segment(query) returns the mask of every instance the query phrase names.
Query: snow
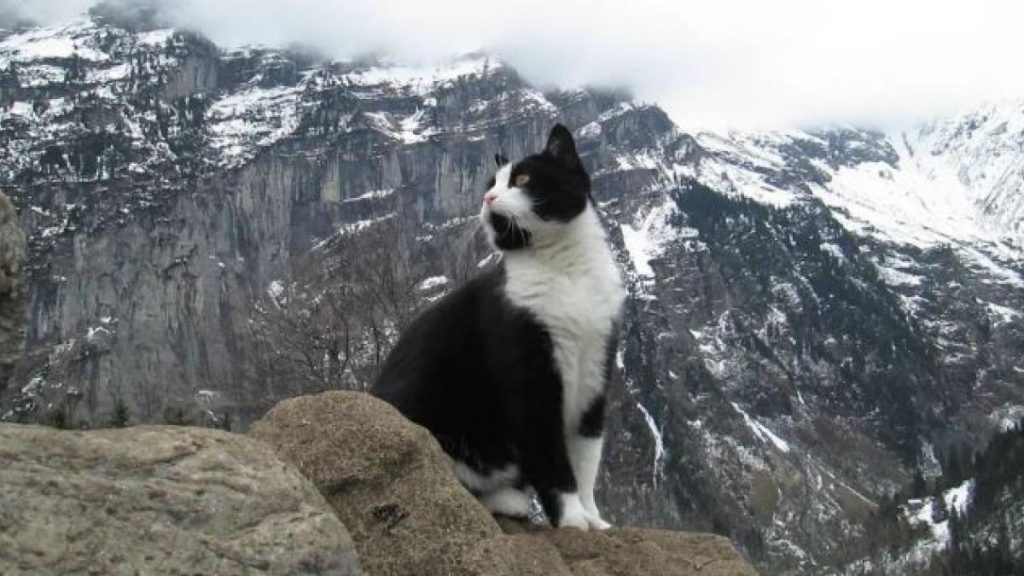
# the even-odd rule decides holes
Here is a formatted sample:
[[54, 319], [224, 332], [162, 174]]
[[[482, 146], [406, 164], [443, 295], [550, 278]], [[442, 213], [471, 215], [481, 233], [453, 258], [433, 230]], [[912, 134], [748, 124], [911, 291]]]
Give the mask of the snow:
[[418, 95], [425, 95], [440, 85], [450, 83], [467, 76], [487, 75], [501, 67], [500, 63], [487, 56], [460, 59], [452, 62], [434, 66], [391, 65], [377, 66], [355, 71], [345, 75], [344, 80], [352, 86], [367, 88], [385, 86], [390, 89], [399, 89]]
[[[947, 547], [950, 539], [949, 519], [936, 522], [933, 517], [934, 497], [919, 499], [910, 499], [903, 508], [904, 517], [912, 525], [923, 525], [929, 528], [929, 536], [916, 543], [909, 555], [911, 562], [918, 563], [926, 560]], [[941, 497], [943, 506], [954, 511], [961, 516], [967, 511], [975, 483], [974, 479], [968, 479], [961, 484], [944, 491]]]
[[[1024, 406], [1020, 405], [1008, 405], [998, 408], [988, 415], [988, 419], [996, 425], [1000, 432], [1005, 432], [1019, 425], [1024, 417]], [[1016, 372], [1024, 373], [1024, 370], [1015, 367]]]
[[1021, 167], [1024, 163], [1024, 100], [1007, 100], [986, 104], [901, 135], [905, 140], [908, 150], [920, 170], [935, 179], [953, 179], [961, 184], [968, 198], [975, 208], [974, 215], [997, 235], [1015, 242], [1018, 247], [1024, 247], [1024, 194], [1020, 193], [1024, 177]]
[[830, 255], [840, 263], [845, 263], [846, 259], [845, 255], [841, 247], [834, 243], [825, 242], [820, 244], [820, 250]]
[[429, 137], [438, 134], [437, 130], [427, 121], [425, 109], [418, 109], [409, 116], [397, 118], [388, 112], [367, 112], [363, 114], [368, 120], [373, 128], [391, 138], [406, 144], [414, 144], [427, 141]]
[[29, 117], [36, 115], [30, 102], [19, 102], [21, 101], [12, 103], [9, 109], [10, 114], [14, 116]]
[[[888, 144], [897, 159], [893, 165], [878, 160], [837, 166], [792, 152], [798, 149], [828, 149], [828, 143], [811, 134], [795, 130], [769, 133], [700, 133], [695, 136], [701, 147], [710, 152], [691, 167], [674, 166], [675, 175], [693, 177], [702, 183], [727, 194], [750, 198], [767, 206], [781, 208], [808, 200], [808, 193], [824, 202], [843, 226], [858, 235], [876, 238], [897, 246], [910, 246], [924, 250], [952, 246], [973, 270], [1003, 284], [1024, 288], [1024, 280], [1019, 272], [1024, 258], [1024, 169], [1024, 100], [988, 106], [913, 133], [884, 134], [877, 143], [881, 148]], [[892, 286], [915, 285], [920, 281], [902, 273], [901, 266], [887, 270], [879, 268], [884, 280]], [[791, 176], [793, 171], [807, 171], [795, 162], [802, 159], [822, 175], [814, 180]], [[867, 150], [873, 135], [865, 135], [865, 143], [847, 142], [848, 148]], [[838, 251], [822, 246], [838, 257]]]
[[338, 227], [337, 235], [345, 236], [359, 233], [375, 225], [393, 218], [397, 215], [393, 212], [374, 218], [364, 219], [348, 223], [342, 224]]
[[0, 68], [6, 69], [11, 62], [23, 63], [37, 60], [56, 59], [67, 59], [75, 56], [86, 61], [104, 61], [110, 59], [105, 53], [92, 46], [93, 34], [98, 28], [89, 20], [82, 18], [62, 26], [33, 29], [9, 36], [0, 42]]
[[176, 31], [172, 29], [158, 29], [139, 33], [136, 37], [136, 42], [141, 45], [147, 46], [160, 47], [166, 45], [167, 42], [174, 37]]
[[1022, 314], [1021, 312], [1008, 307], [992, 303], [987, 303], [986, 306], [989, 315], [993, 317], [996, 325], [1000, 325], [1010, 323], [1021, 318]]
[[212, 145], [220, 150], [229, 164], [238, 164], [252, 157], [258, 148], [270, 145], [292, 134], [299, 125], [299, 113], [298, 106], [303, 86], [281, 86], [266, 88], [258, 86], [249, 86], [212, 102], [207, 115]]
[[86, 336], [86, 340], [89, 342], [93, 342], [102, 334], [111, 334], [112, 332], [108, 329], [102, 326], [97, 326], [88, 328]]
[[[803, 194], [782, 188], [766, 180], [766, 175], [783, 170], [786, 165], [785, 159], [776, 149], [791, 142], [795, 134], [783, 133], [753, 133], [731, 132], [724, 134], [703, 132], [695, 135], [699, 145], [713, 153], [701, 161], [693, 175], [703, 184], [730, 195], [746, 197], [768, 206], [779, 208], [788, 207], [798, 200]], [[801, 133], [800, 138], [813, 138]]]
[[968, 479], [958, 486], [946, 490], [943, 494], [943, 500], [946, 507], [954, 511], [959, 515], [965, 514], [970, 503], [970, 499], [973, 491], [975, 483], [973, 479]]
[[272, 299], [276, 300], [280, 298], [283, 294], [285, 290], [283, 283], [279, 280], [274, 280], [269, 283], [267, 290], [267, 293]]
[[620, 102], [614, 107], [601, 113], [595, 121], [599, 125], [632, 111], [641, 109], [642, 106], [632, 102]]
[[888, 286], [918, 286], [923, 282], [923, 277], [908, 273], [893, 267], [889, 267], [876, 264], [877, 269], [880, 277]]
[[674, 202], [667, 198], [664, 202], [651, 208], [642, 218], [638, 226], [624, 224], [620, 225], [624, 243], [638, 276], [642, 279], [654, 279], [655, 273], [649, 262], [653, 259], [659, 257], [669, 242], [676, 237], [676, 232], [671, 223], [671, 219], [678, 212]]
[[352, 202], [387, 198], [393, 195], [395, 191], [392, 187], [387, 189], [371, 190], [354, 197], [346, 199], [342, 202]]
[[598, 138], [602, 133], [602, 128], [600, 123], [596, 122], [591, 122], [579, 129], [578, 134], [579, 138]]
[[130, 76], [132, 67], [130, 63], [120, 63], [106, 68], [90, 69], [87, 73], [87, 78], [89, 82], [100, 83], [124, 80]]
[[736, 403], [732, 402], [731, 404], [736, 411], [741, 414], [746, 424], [758, 439], [763, 442], [769, 442], [779, 450], [784, 453], [788, 453], [791, 451], [790, 444], [772, 432], [765, 426], [752, 417]]
[[942, 474], [942, 467], [937, 455], [936, 449], [932, 443], [927, 441], [923, 441], [921, 447], [918, 465], [925, 479], [939, 478]]
[[526, 88], [519, 91], [525, 103], [532, 103], [544, 111], [553, 115], [558, 113], [558, 109], [545, 97], [543, 93], [538, 90], [530, 88]]
[[663, 436], [661, 430], [652, 416], [646, 408], [638, 402], [636, 405], [642, 414], [655, 442], [655, 450], [652, 474], [653, 483], [657, 485], [663, 470], [666, 453]]
[[501, 252], [495, 251], [480, 260], [477, 264], [477, 268], [480, 269], [484, 268], [500, 260], [502, 256]]
[[[890, 242], [926, 249], [961, 239], [994, 240], [971, 219], [972, 207], [959, 183], [948, 179], [931, 180], [912, 169], [894, 170], [887, 164], [879, 162], [866, 162], [853, 167], [842, 167], [832, 175], [832, 180], [826, 185], [812, 185], [812, 192], [834, 210], [841, 213], [855, 231], [882, 237]], [[879, 177], [883, 173], [890, 177]]]
[[662, 165], [663, 159], [658, 157], [656, 151], [650, 150], [642, 150], [618, 155], [615, 158], [616, 165], [615, 170], [620, 171], [635, 170], [639, 169], [656, 170]]
[[448, 276], [441, 275], [437, 276], [429, 277], [422, 281], [417, 285], [417, 289], [421, 291], [428, 291], [448, 284], [450, 280], [446, 277]]
[[220, 394], [217, 390], [200, 389], [196, 391], [196, 399], [201, 403], [209, 404], [220, 398]]

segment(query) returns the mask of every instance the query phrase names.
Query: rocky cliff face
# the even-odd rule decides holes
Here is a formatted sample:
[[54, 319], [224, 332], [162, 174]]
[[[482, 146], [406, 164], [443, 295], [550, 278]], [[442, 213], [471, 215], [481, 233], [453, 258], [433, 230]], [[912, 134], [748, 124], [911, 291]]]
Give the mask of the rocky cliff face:
[[14, 371], [15, 364], [22, 354], [27, 316], [26, 307], [27, 285], [24, 272], [25, 258], [25, 239], [20, 227], [15, 207], [6, 196], [0, 193], [0, 395], [6, 390], [7, 384]]
[[[496, 151], [514, 158], [535, 150], [556, 119], [573, 126], [631, 291], [599, 499], [614, 521], [729, 533], [769, 573], [826, 573], [863, 552], [854, 543], [880, 499], [915, 475], [937, 476], [940, 456], [953, 446], [980, 447], [995, 429], [1024, 413], [1024, 279], [1019, 231], [1021, 110], [1004, 104], [899, 135], [844, 128], [815, 133], [684, 133], [656, 106], [637, 104], [624, 95], [590, 90], [540, 91], [485, 54], [423, 69], [382, 62], [318, 62], [302, 55], [263, 49], [227, 50], [192, 35], [168, 30], [133, 31], [89, 19], [58, 27], [10, 33], [0, 44], [0, 130], [10, 145], [0, 148], [0, 183], [11, 195], [28, 238], [29, 343], [11, 384], [0, 396], [0, 418], [98, 423], [125, 409], [133, 420], [247, 425], [282, 398], [329, 388], [364, 384], [406, 316], [492, 261], [476, 233], [474, 215]], [[280, 371], [285, 364], [302, 366], [310, 379]], [[366, 280], [385, 289], [364, 294]], [[339, 309], [324, 302], [359, 302]]]

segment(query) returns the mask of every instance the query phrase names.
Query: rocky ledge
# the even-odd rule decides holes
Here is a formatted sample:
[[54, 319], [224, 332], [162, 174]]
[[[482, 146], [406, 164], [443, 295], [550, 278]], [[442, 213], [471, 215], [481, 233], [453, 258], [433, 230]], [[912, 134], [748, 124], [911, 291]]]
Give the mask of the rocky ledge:
[[405, 419], [389, 405], [367, 395], [348, 392], [331, 392], [295, 398], [280, 403], [251, 428], [251, 435], [273, 446], [282, 458], [298, 467], [320, 490], [353, 535], [363, 568], [374, 576], [410, 575], [423, 576], [551, 576], [626, 576], [755, 575], [726, 538], [711, 535], [628, 528], [596, 532], [542, 529], [504, 521], [500, 524], [456, 481], [451, 462], [429, 432]]
[[407, 421], [389, 405], [361, 393], [330, 392], [283, 401], [252, 427], [249, 437], [198, 428], [145, 426], [122, 430], [71, 432], [28, 426], [0, 424], [0, 574], [108, 574], [129, 573], [180, 574], [298, 574], [454, 576], [614, 576], [755, 575], [726, 539], [719, 536], [619, 527], [603, 532], [556, 530], [494, 518], [455, 480], [450, 461], [428, 431]]

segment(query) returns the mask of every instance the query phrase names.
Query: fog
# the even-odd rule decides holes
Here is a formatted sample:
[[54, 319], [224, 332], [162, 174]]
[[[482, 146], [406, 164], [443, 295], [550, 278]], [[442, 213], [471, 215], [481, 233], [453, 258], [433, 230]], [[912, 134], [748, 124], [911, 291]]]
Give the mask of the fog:
[[[660, 104], [682, 125], [693, 128], [763, 129], [843, 123], [889, 126], [917, 121], [989, 100], [1024, 97], [1024, 75], [1015, 61], [1024, 51], [1024, 36], [1016, 29], [1024, 18], [1024, 3], [987, 1], [862, 0], [842, 3], [817, 0], [762, 1], [706, 0], [677, 2], [581, 0], [501, 2], [477, 0], [471, 2], [398, 0], [369, 2], [334, 0], [184, 0], [165, 4], [161, 16], [175, 25], [197, 29], [221, 45], [304, 43], [338, 59], [374, 53], [405, 60], [430, 63], [473, 50], [487, 49], [519, 69], [527, 79], [542, 85], [567, 87], [589, 85], [629, 88], [639, 99]], [[93, 3], [87, 0], [0, 0], [0, 8], [47, 24], [82, 14]]]

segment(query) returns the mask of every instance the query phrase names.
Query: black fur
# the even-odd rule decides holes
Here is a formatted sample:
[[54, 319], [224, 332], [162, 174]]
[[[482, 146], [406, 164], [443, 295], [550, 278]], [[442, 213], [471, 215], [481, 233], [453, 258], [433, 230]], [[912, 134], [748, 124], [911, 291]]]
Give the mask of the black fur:
[[597, 438], [603, 433], [605, 408], [605, 398], [603, 395], [594, 399], [588, 409], [584, 412], [579, 425], [579, 434], [586, 438]]
[[514, 250], [524, 248], [530, 245], [531, 235], [529, 231], [517, 225], [504, 216], [493, 212], [490, 216], [491, 226], [494, 231], [493, 239], [496, 246], [502, 250]]
[[484, 473], [516, 462], [520, 466], [524, 481], [536, 490], [552, 523], [557, 524], [560, 513], [557, 494], [575, 491], [576, 484], [565, 444], [562, 420], [562, 385], [553, 361], [551, 336], [530, 314], [507, 303], [501, 291], [505, 276], [501, 267], [475, 279], [422, 314], [404, 333], [386, 363], [371, 393], [394, 405], [409, 419], [431, 430], [452, 457]]
[[563, 222], [570, 221], [581, 213], [586, 207], [590, 190], [590, 179], [583, 167], [570, 134], [567, 129], [560, 125], [556, 125], [543, 152], [530, 156], [513, 166], [510, 175], [509, 186], [513, 184], [518, 176], [525, 174], [529, 176], [528, 184], [521, 187], [534, 202], [534, 211], [541, 219]]

